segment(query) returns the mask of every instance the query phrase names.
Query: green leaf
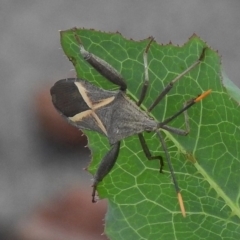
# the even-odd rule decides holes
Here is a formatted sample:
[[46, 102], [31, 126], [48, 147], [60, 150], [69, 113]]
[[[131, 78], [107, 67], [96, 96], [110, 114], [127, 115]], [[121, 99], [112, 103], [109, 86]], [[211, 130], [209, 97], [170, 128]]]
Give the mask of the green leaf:
[[[109, 206], [106, 218], [106, 232], [110, 239], [148, 239], [240, 239], [240, 150], [240, 110], [237, 103], [222, 84], [220, 60], [218, 54], [208, 46], [203, 62], [180, 80], [158, 106], [152, 111], [152, 115], [156, 120], [161, 121], [170, 116], [182, 107], [183, 103], [207, 90], [212, 88], [212, 93], [202, 101], [190, 108], [188, 112], [191, 130], [187, 137], [178, 136], [165, 132], [165, 138], [183, 198], [187, 214], [186, 218], [182, 217], [176, 195], [167, 166], [164, 167], [164, 174], [159, 174], [159, 161], [147, 161], [136, 136], [130, 137], [122, 141], [120, 155], [116, 164], [113, 169], [98, 186], [98, 192], [101, 198], [108, 198]], [[144, 76], [143, 53], [150, 39], [137, 42], [123, 38], [120, 34], [104, 33], [92, 30], [78, 29], [77, 33], [80, 37], [86, 50], [93, 53], [108, 62], [122, 74], [128, 85], [128, 94], [136, 100], [140, 94]], [[143, 107], [149, 106], [167, 84], [198, 59], [206, 44], [194, 34], [184, 46], [163, 45], [153, 42], [148, 55], [150, 86], [148, 96], [144, 102]], [[80, 54], [78, 45], [74, 36], [73, 30], [61, 31], [61, 42], [64, 52], [73, 63], [76, 69], [78, 77], [89, 81], [102, 88], [116, 90], [116, 86], [110, 83], [89, 65], [85, 62]], [[99, 163], [110, 147], [107, 139], [94, 132], [85, 131], [89, 139], [89, 146], [92, 152], [93, 159], [89, 167], [89, 171], [94, 174]], [[157, 155], [161, 154], [165, 158], [160, 142], [153, 133], [143, 133], [152, 152]], [[184, 116], [180, 116], [170, 124], [178, 128], [184, 128]], [[234, 94], [239, 96], [239, 90], [235, 89]], [[227, 82], [226, 87], [231, 84]]]

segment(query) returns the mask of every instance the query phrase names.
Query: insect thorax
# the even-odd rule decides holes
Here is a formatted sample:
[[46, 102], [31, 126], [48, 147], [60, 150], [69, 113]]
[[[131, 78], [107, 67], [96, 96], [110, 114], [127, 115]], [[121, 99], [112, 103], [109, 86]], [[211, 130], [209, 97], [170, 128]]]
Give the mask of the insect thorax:
[[[157, 127], [157, 122], [151, 118], [144, 112], [121, 91], [116, 94], [114, 101], [109, 104], [109, 118], [105, 121], [106, 129], [107, 127], [108, 137], [111, 144], [112, 144], [120, 140], [133, 135], [140, 133], [144, 131], [154, 131]], [[100, 118], [106, 119], [104, 116], [104, 109], [100, 109], [99, 114]]]

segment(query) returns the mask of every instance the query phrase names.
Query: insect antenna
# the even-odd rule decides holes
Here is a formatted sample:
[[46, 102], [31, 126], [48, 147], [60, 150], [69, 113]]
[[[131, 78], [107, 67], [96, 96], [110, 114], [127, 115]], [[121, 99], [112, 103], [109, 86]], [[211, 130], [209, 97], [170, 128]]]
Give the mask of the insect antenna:
[[160, 128], [165, 125], [172, 121], [174, 119], [182, 113], [185, 112], [185, 111], [196, 103], [200, 101], [211, 93], [212, 90], [210, 89], [204, 92], [200, 95], [197, 97], [192, 99], [186, 103], [182, 109], [181, 109], [172, 116], [168, 118], [162, 122], [158, 124], [159, 129]]
[[151, 112], [158, 104], [166, 95], [173, 87], [175, 83], [179, 80], [185, 75], [202, 62], [204, 58], [205, 54], [205, 52], [207, 48], [203, 48], [202, 52], [200, 56], [196, 62], [195, 62], [184, 71], [180, 74], [167, 85], [160, 94], [157, 98], [147, 110], [149, 112]]
[[178, 185], [174, 171], [170, 158], [169, 152], [168, 152], [166, 144], [160, 131], [161, 130], [156, 130], [156, 132], [159, 138], [163, 149], [165, 153], [167, 162], [171, 175], [174, 185], [178, 198], [179, 203], [180, 207], [183, 217], [186, 217], [186, 214], [184, 204], [182, 199], [182, 195], [181, 195], [179, 186]]
[[[167, 162], [171, 175], [174, 185], [178, 198], [179, 203], [182, 214], [185, 218], [186, 214], [185, 209], [181, 193], [180, 194], [180, 189], [178, 185], [174, 171], [170, 158], [169, 152], [168, 152], [166, 144], [160, 131], [159, 128], [163, 128], [164, 130], [164, 126], [170, 122], [182, 113], [186, 111], [189, 108], [196, 103], [200, 101], [211, 93], [211, 89], [209, 89], [197, 97], [192, 99], [186, 103], [182, 109], [181, 109], [176, 113], [162, 122], [158, 124], [159, 130], [158, 128], [156, 131], [157, 134], [159, 138], [163, 149], [165, 153]], [[172, 132], [177, 134], [181, 135], [178, 130], [179, 129], [173, 129]]]

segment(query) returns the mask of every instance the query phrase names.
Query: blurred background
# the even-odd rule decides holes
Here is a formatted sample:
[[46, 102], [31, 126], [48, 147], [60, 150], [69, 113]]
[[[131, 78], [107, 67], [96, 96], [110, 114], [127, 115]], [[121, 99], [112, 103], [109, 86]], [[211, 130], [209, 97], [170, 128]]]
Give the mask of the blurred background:
[[167, 44], [170, 40], [175, 44], [183, 45], [194, 32], [222, 55], [223, 68], [228, 76], [236, 85], [240, 86], [240, 0], [227, 1], [221, 0], [170, 0], [166, 1], [150, 0], [100, 0], [96, 1], [90, 0], [44, 0], [40, 1], [28, 0], [0, 0], [0, 7], [0, 184], [0, 239], [56, 240], [69, 239], [107, 239], [100, 235], [103, 231], [103, 220], [106, 209], [106, 201], [101, 201], [97, 204], [91, 204], [91, 175], [82, 169], [88, 165], [90, 158], [90, 152], [85, 146], [86, 140], [81, 133], [70, 127], [60, 118], [53, 108], [50, 101], [49, 89], [58, 79], [74, 76], [73, 66], [64, 55], [61, 49], [58, 30], [64, 30], [74, 27], [92, 28], [109, 32], [121, 32], [123, 36], [137, 40], [144, 39], [151, 35], [155, 37], [156, 41]]

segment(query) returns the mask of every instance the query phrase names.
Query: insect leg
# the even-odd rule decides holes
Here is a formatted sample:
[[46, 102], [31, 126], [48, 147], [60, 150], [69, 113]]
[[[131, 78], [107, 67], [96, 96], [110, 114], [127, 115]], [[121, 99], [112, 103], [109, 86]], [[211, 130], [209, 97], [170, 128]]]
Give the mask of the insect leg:
[[122, 91], [125, 91], [127, 89], [127, 85], [125, 81], [119, 72], [108, 63], [102, 59], [91, 53], [86, 50], [85, 49], [81, 41], [79, 36], [75, 33], [75, 37], [78, 43], [80, 48], [80, 52], [84, 59], [94, 68], [103, 76], [108, 80], [114, 84], [118, 85]]
[[116, 161], [119, 153], [120, 145], [120, 141], [114, 144], [113, 143], [111, 150], [105, 155], [100, 164], [96, 172], [94, 177], [94, 181], [92, 187], [93, 187], [92, 198], [92, 202], [96, 202], [95, 198], [96, 190], [98, 183], [102, 181], [105, 176], [109, 173], [115, 164]]
[[166, 144], [160, 131], [158, 130], [156, 130], [156, 132], [160, 140], [162, 146], [165, 153], [167, 162], [171, 175], [174, 185], [178, 198], [179, 203], [182, 214], [185, 218], [186, 214], [185, 209], [182, 198], [180, 191], [180, 189], [177, 182], [175, 174], [173, 168], [170, 158], [169, 152], [168, 152]]
[[155, 38], [151, 37], [149, 42], [143, 54], [144, 66], [144, 83], [143, 83], [141, 92], [139, 100], [137, 104], [139, 106], [140, 106], [144, 99], [146, 95], [149, 83], [148, 66], [148, 61], [147, 56], [148, 58], [148, 53], [150, 46], [154, 39]]
[[152, 155], [149, 149], [142, 133], [138, 134], [139, 139], [144, 153], [148, 160], [154, 160], [158, 159], [160, 162], [160, 170], [159, 170], [162, 174], [162, 171], [164, 164], [162, 156], [158, 155], [160, 156], [152, 156]]
[[206, 48], [203, 48], [202, 52], [200, 56], [197, 61], [193, 63], [193, 64], [180, 74], [167, 85], [159, 95], [157, 98], [148, 109], [148, 112], [151, 112], [153, 109], [163, 98], [172, 88], [175, 83], [190, 71], [194, 68], [201, 63], [204, 58]]

